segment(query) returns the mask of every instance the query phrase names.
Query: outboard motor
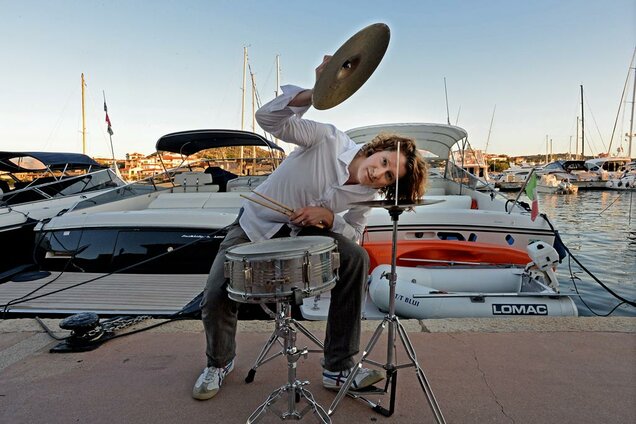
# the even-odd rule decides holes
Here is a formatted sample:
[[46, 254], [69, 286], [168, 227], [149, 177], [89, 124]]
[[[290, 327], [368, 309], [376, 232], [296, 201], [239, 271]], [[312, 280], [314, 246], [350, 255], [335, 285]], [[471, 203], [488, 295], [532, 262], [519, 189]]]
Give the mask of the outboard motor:
[[532, 260], [526, 267], [525, 270], [528, 271], [531, 267], [535, 266], [545, 274], [549, 283], [547, 284], [557, 292], [559, 292], [559, 284], [554, 269], [560, 261], [557, 251], [550, 245], [542, 241], [531, 242], [527, 247], [528, 254]]

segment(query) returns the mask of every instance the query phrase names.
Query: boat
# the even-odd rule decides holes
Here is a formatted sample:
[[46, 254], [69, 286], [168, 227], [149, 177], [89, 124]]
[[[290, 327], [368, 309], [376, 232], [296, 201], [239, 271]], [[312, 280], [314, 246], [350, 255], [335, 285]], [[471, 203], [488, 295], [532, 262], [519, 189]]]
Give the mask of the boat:
[[[600, 154], [599, 156], [585, 161], [585, 165], [588, 170], [598, 176], [596, 180], [585, 183], [579, 184], [579, 188], [590, 189], [605, 189], [612, 185], [609, 181], [618, 179], [628, 163], [632, 162], [631, 155], [631, 150], [633, 131], [634, 101], [636, 94], [636, 86], [633, 86], [632, 103], [632, 109], [629, 132], [626, 134], [629, 140], [629, 146], [626, 156], [618, 156], [624, 154], [623, 146], [619, 146], [615, 155], [611, 155], [611, 148], [614, 132], [610, 140], [610, 147], [607, 152]], [[581, 84], [581, 111], [582, 115], [581, 124], [583, 127], [583, 87]], [[585, 144], [584, 140], [585, 132], [582, 128], [581, 134], [582, 138], [581, 146], [583, 157]], [[628, 77], [633, 68], [634, 58], [636, 58], [636, 50], [628, 71]], [[621, 98], [621, 103], [624, 101], [625, 89]], [[617, 114], [617, 121], [622, 107], [622, 104]], [[636, 83], [636, 74], [633, 75]], [[627, 89], [627, 83], [624, 88]]]
[[503, 171], [499, 179], [496, 181], [495, 185], [501, 192], [519, 191], [524, 185], [533, 168], [525, 166], [521, 167], [514, 166]]
[[[135, 186], [127, 186], [104, 195], [104, 203], [99, 197], [78, 204], [72, 209], [36, 227], [38, 242], [35, 256], [40, 269], [52, 273], [48, 278], [18, 285], [11, 282], [0, 285], [0, 305], [46, 283], [51, 282], [42, 292], [86, 283], [73, 289], [75, 295], [58, 294], [31, 302], [26, 301], [9, 309], [15, 313], [31, 313], [66, 314], [88, 308], [101, 314], [145, 314], [164, 315], [177, 312], [200, 294], [226, 227], [235, 220], [243, 201], [240, 196], [267, 178], [267, 172], [261, 173], [261, 164], [274, 164], [272, 155], [258, 159], [261, 163], [251, 167], [250, 175], [237, 175], [240, 168], [236, 159], [213, 159], [202, 154], [202, 149], [214, 146], [256, 144], [270, 150], [277, 148], [262, 136], [244, 131], [214, 130], [197, 130], [170, 134], [159, 139], [156, 149], [182, 153], [187, 163], [186, 169], [174, 170], [153, 182], [154, 191], [128, 196]], [[475, 190], [481, 181], [449, 160], [451, 149], [468, 135], [462, 128], [439, 124], [395, 124], [351, 130], [347, 133], [356, 142], [365, 143], [382, 130], [413, 136], [435, 163], [445, 162], [444, 170], [430, 174], [427, 198], [445, 201], [402, 215], [398, 238], [418, 242], [438, 242], [447, 247], [460, 243], [471, 255], [478, 255], [488, 247], [503, 249], [515, 256], [533, 240], [541, 240], [552, 246], [556, 233], [544, 219], [532, 221], [527, 207], [504, 197], [496, 191], [482, 192]], [[385, 210], [371, 209], [362, 246], [378, 243], [386, 248], [391, 239], [391, 220]], [[205, 168], [188, 159], [193, 156], [209, 165]], [[456, 250], [448, 259], [460, 257]], [[112, 196], [123, 196], [116, 202]]]
[[475, 188], [479, 190], [489, 190], [494, 186], [494, 182], [488, 170], [488, 165], [485, 159], [484, 152], [480, 150], [476, 150], [469, 147], [454, 152], [453, 157], [454, 163], [474, 176], [478, 177], [483, 183]]
[[541, 170], [536, 173], [539, 175], [545, 175], [550, 174], [555, 175], [558, 181], [562, 181], [566, 180], [578, 189], [580, 187], [585, 188], [589, 186], [598, 186], [601, 178], [597, 172], [593, 172], [588, 169], [585, 164], [585, 160], [571, 160], [558, 160], [551, 162], [544, 166]]
[[538, 192], [542, 193], [559, 194], [573, 194], [578, 192], [578, 186], [574, 185], [569, 179], [565, 178], [559, 180], [556, 174], [543, 174], [538, 179], [536, 188]]
[[619, 176], [626, 165], [631, 162], [631, 159], [627, 157], [616, 157], [606, 156], [586, 160], [585, 165], [591, 172], [595, 172], [601, 175], [601, 179], [606, 180]]
[[[455, 257], [454, 253], [447, 256], [435, 253], [436, 259], [426, 259], [432, 246], [425, 243], [418, 246], [398, 246], [396, 273], [395, 298], [395, 314], [401, 317], [411, 319], [462, 318], [471, 317], [490, 318], [520, 316], [578, 316], [578, 310], [571, 297], [558, 292], [558, 283], [553, 267], [558, 264], [558, 255], [554, 249], [543, 242], [533, 242], [528, 247], [528, 255], [507, 252], [502, 248], [492, 250], [492, 246], [485, 246], [486, 255], [492, 262], [481, 262], [470, 256], [470, 261], [454, 259], [452, 263], [438, 257]], [[383, 263], [376, 266], [370, 274], [363, 313], [364, 319], [383, 319], [389, 309], [390, 295], [388, 278], [391, 274], [391, 265]], [[317, 320], [326, 319], [325, 310], [329, 302], [329, 296], [322, 295], [315, 299], [308, 301], [303, 312], [305, 318]], [[374, 263], [379, 260], [373, 254], [379, 251], [375, 247], [367, 248]], [[460, 246], [445, 246], [448, 251], [455, 249], [459, 252], [468, 252]], [[528, 260], [528, 264], [522, 265], [519, 261]], [[391, 258], [383, 257], [383, 261]]]
[[626, 164], [621, 174], [617, 178], [611, 179], [607, 182], [606, 187], [610, 189], [617, 190], [636, 190], [636, 161]]
[[[225, 227], [235, 220], [243, 201], [240, 195], [259, 185], [278, 162], [271, 151], [283, 151], [277, 145], [254, 133], [230, 130], [192, 130], [167, 134], [156, 142], [156, 151], [182, 154], [184, 158], [182, 167], [168, 169], [148, 179], [125, 185], [102, 195], [83, 201], [61, 214], [36, 226], [36, 247], [33, 255], [38, 269], [49, 274], [38, 280], [16, 284], [12, 281], [0, 285], [0, 305], [47, 283], [43, 294], [94, 279], [91, 284], [73, 290], [73, 296], [62, 293], [10, 308], [16, 314], [42, 313], [63, 315], [88, 309], [104, 315], [133, 314], [168, 315], [177, 311], [201, 292], [219, 244], [225, 236]], [[267, 153], [257, 157], [238, 160], [238, 147], [259, 146], [267, 149]], [[227, 158], [209, 151], [224, 148], [237, 149]]]
[[33, 229], [37, 223], [53, 217], [70, 208], [79, 201], [88, 199], [125, 184], [111, 169], [103, 166], [84, 154], [55, 152], [12, 152], [2, 151], [0, 155], [0, 242], [4, 246], [12, 246], [3, 257], [0, 273], [0, 280], [11, 273], [12, 269], [31, 263], [34, 239]]

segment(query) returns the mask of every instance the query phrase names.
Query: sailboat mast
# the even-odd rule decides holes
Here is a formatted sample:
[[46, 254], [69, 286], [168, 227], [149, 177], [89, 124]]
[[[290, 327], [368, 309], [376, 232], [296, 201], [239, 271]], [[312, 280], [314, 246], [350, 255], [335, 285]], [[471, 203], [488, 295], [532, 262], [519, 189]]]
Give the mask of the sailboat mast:
[[492, 125], [493, 125], [496, 108], [496, 106], [495, 104], [493, 111], [493, 113], [491, 119], [488, 135], [485, 148], [484, 150], [484, 154], [487, 153], [492, 129]]
[[[241, 120], [241, 130], [244, 130], [244, 116], [245, 112], [246, 80], [247, 54], [247, 47], [244, 47], [243, 73], [242, 86], [242, 97]], [[244, 148], [242, 145], [240, 148], [240, 159], [241, 169], [243, 169], [244, 152]]]
[[[256, 133], [255, 111], [256, 113], [256, 87], [255, 78], [250, 66], [250, 72], [252, 87], [252, 131]], [[255, 174], [256, 168], [256, 146], [252, 146], [252, 160], [253, 168], [252, 173]]]
[[241, 130], [244, 130], [244, 120], [245, 108], [246, 86], [246, 79], [247, 57], [247, 47], [244, 47], [243, 69], [242, 88], [242, 97], [241, 120]]
[[585, 132], [584, 131], [584, 104], [583, 89], [583, 85], [580, 85], [581, 97], [581, 151], [582, 159], [585, 159], [584, 146], [585, 146], [584, 137]]
[[579, 130], [579, 118], [577, 115], [576, 130], [575, 149], [576, 150], [575, 157], [578, 161], [579, 157], [578, 150]]
[[81, 96], [82, 118], [82, 153], [86, 155], [86, 135], [85, 112], [85, 82], [84, 75], [82, 72], [81, 77]]
[[[280, 55], [276, 54], [276, 80], [275, 97], [279, 97], [280, 77]], [[274, 137], [274, 141], [277, 145], [281, 146], [278, 139]], [[280, 152], [276, 150], [276, 154], [275, 152], [276, 157], [280, 158]]]
[[280, 80], [280, 55], [276, 55], [276, 84], [275, 95], [277, 98], [279, 94]]
[[633, 68], [634, 72], [634, 78], [632, 98], [630, 124], [628, 150], [628, 157], [632, 159], [632, 142], [634, 127], [634, 117], [636, 97], [636, 67]]

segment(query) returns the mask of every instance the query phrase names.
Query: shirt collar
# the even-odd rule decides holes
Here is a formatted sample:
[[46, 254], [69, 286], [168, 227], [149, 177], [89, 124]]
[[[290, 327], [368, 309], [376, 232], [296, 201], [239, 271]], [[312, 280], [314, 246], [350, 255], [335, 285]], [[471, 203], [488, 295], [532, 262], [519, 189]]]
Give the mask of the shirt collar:
[[338, 177], [340, 186], [344, 186], [347, 180], [349, 179], [350, 175], [348, 167], [349, 165], [362, 147], [362, 145], [356, 145], [351, 148], [341, 153], [338, 157], [339, 160], [344, 169], [344, 172], [340, 173]]
[[375, 193], [377, 193], [377, 189], [370, 187], [357, 184], [345, 185], [346, 181], [349, 179], [350, 175], [348, 167], [349, 165], [363, 146], [364, 145], [355, 145], [355, 146], [341, 153], [338, 158], [345, 171], [338, 175], [340, 189], [351, 192], [368, 195]]

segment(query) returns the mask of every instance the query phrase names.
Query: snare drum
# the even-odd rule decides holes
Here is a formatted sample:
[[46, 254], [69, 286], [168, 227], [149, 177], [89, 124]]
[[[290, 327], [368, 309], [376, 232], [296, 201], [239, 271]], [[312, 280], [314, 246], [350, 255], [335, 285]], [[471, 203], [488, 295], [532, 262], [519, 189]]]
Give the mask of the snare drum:
[[230, 280], [227, 290], [230, 298], [238, 302], [249, 303], [271, 303], [283, 301], [296, 302], [300, 299], [316, 295], [329, 290], [335, 285], [340, 260], [336, 241], [330, 237], [318, 236], [298, 236], [300, 237], [279, 238], [238, 245], [226, 250], [225, 277]]

